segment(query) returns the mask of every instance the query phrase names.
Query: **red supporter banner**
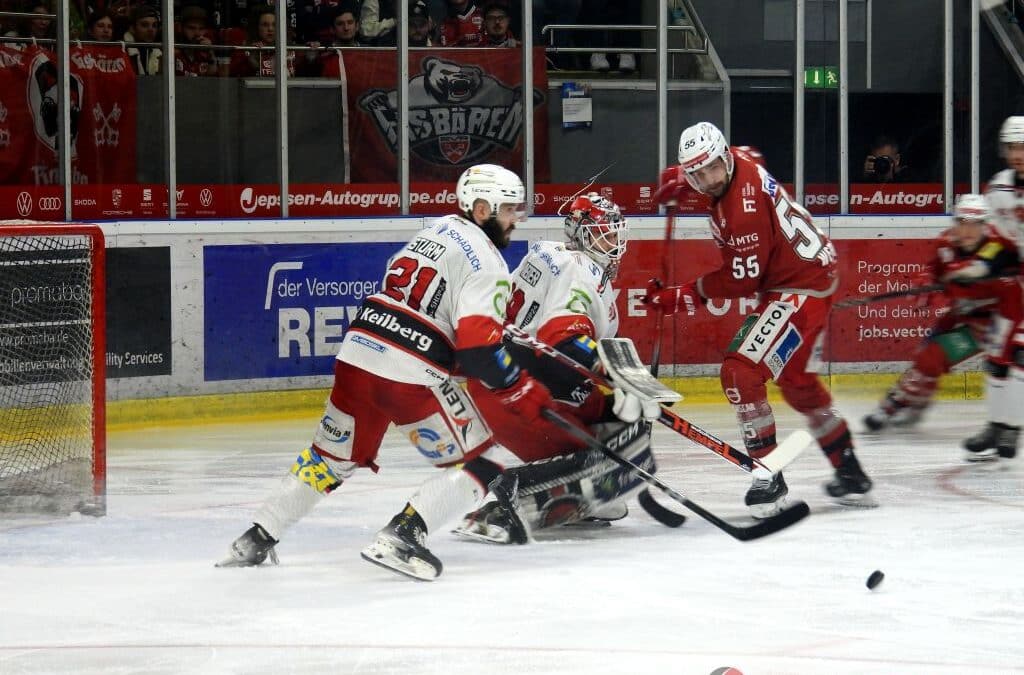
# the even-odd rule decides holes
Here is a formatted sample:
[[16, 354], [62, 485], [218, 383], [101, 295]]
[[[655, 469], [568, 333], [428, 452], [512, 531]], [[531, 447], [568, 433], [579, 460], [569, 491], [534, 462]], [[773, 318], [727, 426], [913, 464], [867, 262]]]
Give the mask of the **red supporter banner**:
[[[522, 136], [524, 113], [522, 98], [522, 52], [517, 49], [451, 49], [409, 54], [410, 173], [414, 178], [453, 182], [469, 165], [491, 163], [511, 167], [522, 166]], [[325, 64], [326, 77], [336, 73], [343, 83], [347, 172], [352, 183], [383, 183], [397, 177], [397, 66], [393, 59], [381, 58], [377, 51], [347, 50]], [[536, 181], [549, 181], [547, 81], [543, 46], [534, 52], [533, 88]]]
[[[135, 76], [125, 52], [120, 47], [74, 46], [70, 49], [71, 75], [69, 82], [71, 97], [72, 181], [76, 184], [130, 183], [136, 181], [136, 99]], [[37, 46], [28, 45], [23, 49], [0, 45], [0, 185], [51, 186], [61, 184], [56, 151], [59, 126], [56, 55]], [[24, 217], [26, 199], [4, 200], [4, 217]], [[51, 202], [49, 192], [31, 196]], [[7, 205], [14, 205], [14, 213], [8, 212]]]
[[[837, 362], [878, 362], [910, 360], [916, 347], [928, 334], [937, 312], [945, 311], [937, 306], [918, 307], [918, 298], [902, 298], [863, 306], [832, 310], [823, 360]], [[929, 239], [834, 240], [839, 256], [841, 283], [836, 300], [911, 288], [911, 278], [924, 267], [934, 247]], [[692, 317], [680, 314], [665, 319], [662, 347], [662, 362], [684, 365], [721, 363], [724, 351], [740, 327], [756, 306], [754, 298], [711, 300]], [[619, 289], [620, 334], [633, 338], [644, 361], [650, 358], [654, 337], [654, 318], [639, 302], [649, 279], [661, 276], [661, 261], [665, 251], [663, 242], [652, 240], [631, 241], [616, 284]], [[683, 283], [717, 267], [721, 258], [712, 240], [683, 240], [672, 242], [669, 252], [671, 268], [670, 283]]]

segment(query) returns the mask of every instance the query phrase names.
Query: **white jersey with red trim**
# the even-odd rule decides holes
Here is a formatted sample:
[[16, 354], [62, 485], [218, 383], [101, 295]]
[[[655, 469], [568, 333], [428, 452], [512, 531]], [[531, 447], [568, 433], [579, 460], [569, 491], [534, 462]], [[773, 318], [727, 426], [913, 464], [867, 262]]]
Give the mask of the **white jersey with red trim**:
[[1013, 169], [1008, 168], [994, 175], [987, 186], [985, 195], [992, 211], [992, 220], [1005, 236], [1015, 239], [1019, 247], [1024, 249], [1024, 180], [1019, 179]]
[[530, 246], [527, 254], [512, 274], [512, 291], [507, 310], [508, 321], [549, 344], [556, 344], [569, 337], [585, 334], [596, 340], [615, 336], [618, 330], [619, 319], [615, 305], [615, 291], [610, 282], [604, 282], [604, 269], [583, 253], [568, 249], [565, 243], [550, 241], [537, 241]]
[[366, 298], [344, 336], [337, 358], [387, 379], [413, 384], [434, 385], [449, 378], [455, 366], [456, 348], [474, 347], [500, 342], [509, 285], [509, 272], [505, 260], [481, 228], [461, 216], [451, 215], [440, 218], [419, 233], [391, 258], [379, 292]]

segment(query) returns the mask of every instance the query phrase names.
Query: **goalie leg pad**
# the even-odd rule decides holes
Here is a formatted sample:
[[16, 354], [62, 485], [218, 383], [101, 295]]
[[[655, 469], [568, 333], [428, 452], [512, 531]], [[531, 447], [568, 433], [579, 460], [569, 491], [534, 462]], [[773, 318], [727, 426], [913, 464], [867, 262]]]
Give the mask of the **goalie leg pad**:
[[[628, 497], [643, 485], [642, 479], [597, 451], [587, 450], [533, 463], [513, 469], [519, 479], [519, 498], [523, 512], [533, 530], [575, 522], [607, 511], [607, 506]], [[650, 445], [650, 424], [641, 421], [633, 424], [611, 423], [598, 435], [607, 446], [647, 471], [654, 473], [656, 468]]]

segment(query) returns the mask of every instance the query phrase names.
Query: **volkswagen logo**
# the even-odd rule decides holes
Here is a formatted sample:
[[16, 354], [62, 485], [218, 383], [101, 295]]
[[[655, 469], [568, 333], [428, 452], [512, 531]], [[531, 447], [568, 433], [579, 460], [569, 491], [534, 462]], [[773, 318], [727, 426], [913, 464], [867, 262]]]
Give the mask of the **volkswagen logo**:
[[32, 195], [24, 190], [17, 195], [16, 204], [17, 210], [20, 216], [26, 217], [31, 213], [33, 205]]
[[61, 209], [62, 201], [60, 197], [43, 197], [38, 200], [38, 202], [40, 209], [46, 211], [57, 211]]
[[201, 191], [199, 196], [201, 205], [205, 208], [210, 206], [213, 200], [212, 190], [204, 187]]

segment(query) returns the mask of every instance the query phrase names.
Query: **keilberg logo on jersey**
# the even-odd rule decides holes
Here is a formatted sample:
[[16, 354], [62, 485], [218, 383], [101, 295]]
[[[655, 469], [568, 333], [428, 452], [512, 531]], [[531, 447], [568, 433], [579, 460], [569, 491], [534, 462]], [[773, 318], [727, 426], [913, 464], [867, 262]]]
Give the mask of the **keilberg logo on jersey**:
[[[409, 83], [410, 149], [424, 160], [437, 165], [469, 165], [486, 155], [496, 146], [509, 151], [517, 144], [523, 124], [523, 109], [520, 90], [507, 86], [478, 67], [431, 56], [421, 62], [422, 73], [412, 78]], [[397, 90], [373, 89], [362, 95], [358, 102], [359, 107], [371, 116], [392, 152], [397, 152]], [[534, 104], [538, 105], [544, 101], [544, 92], [534, 88]]]

